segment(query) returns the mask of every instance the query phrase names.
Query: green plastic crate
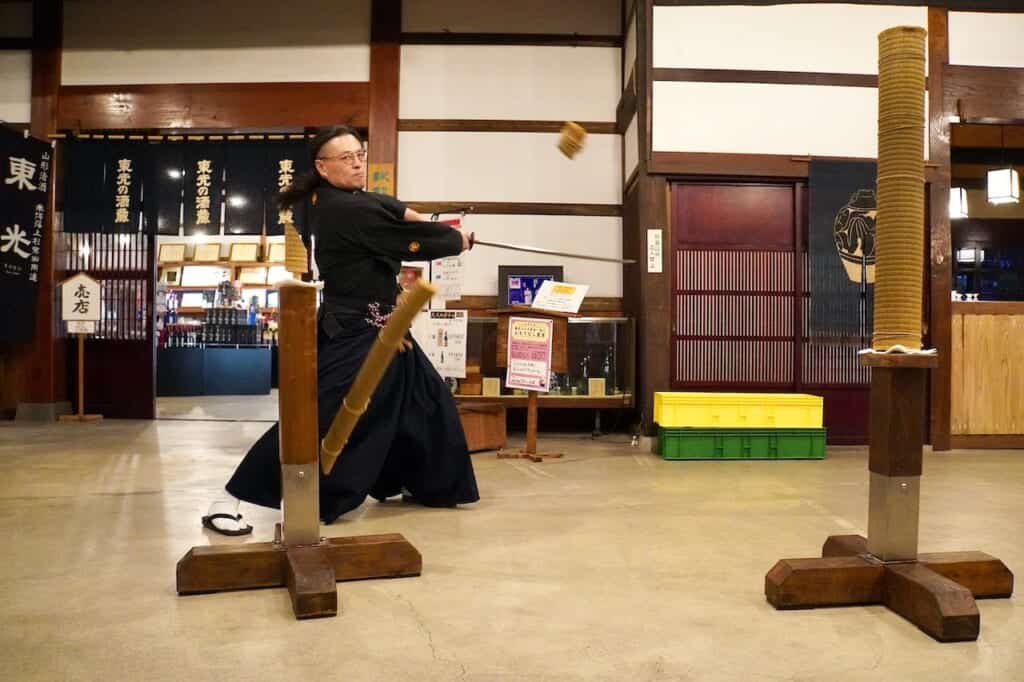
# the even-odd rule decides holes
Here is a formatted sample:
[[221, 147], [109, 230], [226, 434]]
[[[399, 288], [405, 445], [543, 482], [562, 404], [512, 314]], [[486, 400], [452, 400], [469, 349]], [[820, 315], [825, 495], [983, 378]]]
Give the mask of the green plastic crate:
[[663, 428], [659, 429], [659, 452], [664, 460], [749, 459], [823, 459], [825, 454], [826, 428], [790, 429], [725, 429], [703, 428]]

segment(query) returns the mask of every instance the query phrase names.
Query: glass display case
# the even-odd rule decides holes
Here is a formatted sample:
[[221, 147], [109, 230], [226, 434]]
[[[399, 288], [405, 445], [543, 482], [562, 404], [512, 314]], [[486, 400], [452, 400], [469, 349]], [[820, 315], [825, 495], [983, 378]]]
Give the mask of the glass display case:
[[972, 243], [968, 245], [957, 244], [954, 250], [954, 289], [961, 294], [977, 294], [980, 301], [1017, 301], [1024, 300], [1024, 278], [1020, 273], [1024, 272], [1024, 247], [1004, 244], [998, 245]]
[[[551, 392], [539, 394], [540, 407], [545, 408], [632, 408], [634, 403], [635, 369], [635, 322], [632, 318], [583, 316], [568, 319], [568, 373], [551, 373]], [[468, 323], [467, 358], [467, 378], [458, 380], [456, 399], [475, 402], [495, 402], [511, 407], [526, 406], [527, 397], [525, 391], [514, 391], [505, 387], [505, 369], [497, 367], [497, 316], [470, 316]]]

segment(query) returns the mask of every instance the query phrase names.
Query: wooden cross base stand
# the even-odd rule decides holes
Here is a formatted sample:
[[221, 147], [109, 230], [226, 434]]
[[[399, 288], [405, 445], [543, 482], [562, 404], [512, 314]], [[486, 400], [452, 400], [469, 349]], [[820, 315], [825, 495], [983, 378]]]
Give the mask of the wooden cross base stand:
[[103, 419], [103, 416], [98, 414], [72, 414], [70, 415], [60, 415], [58, 418], [60, 422], [85, 422], [98, 421]]
[[500, 451], [496, 454], [498, 459], [528, 459], [534, 462], [541, 462], [546, 458], [560, 458], [564, 456], [564, 453], [544, 453], [530, 452], [525, 449], [517, 451]]
[[177, 564], [177, 593], [183, 595], [287, 586], [296, 619], [336, 616], [338, 611], [337, 582], [381, 578], [413, 577], [421, 574], [422, 558], [418, 550], [400, 534], [381, 534], [353, 537], [327, 538], [315, 545], [290, 547], [278, 542], [193, 547]]
[[537, 412], [538, 392], [531, 390], [528, 394], [527, 417], [527, 443], [524, 449], [517, 451], [499, 451], [497, 455], [498, 459], [515, 458], [522, 458], [529, 459], [534, 462], [542, 462], [544, 458], [558, 458], [563, 457], [565, 453], [537, 453]]
[[765, 576], [766, 599], [777, 609], [795, 609], [840, 606], [883, 604], [908, 620], [939, 642], [972, 641], [977, 640], [980, 630], [980, 617], [975, 598], [1009, 598], [1013, 590], [1013, 575], [1000, 560], [987, 554], [976, 551], [920, 554], [916, 561], [884, 563], [868, 553], [866, 537], [856, 535], [829, 536], [823, 547], [822, 558], [782, 559]]

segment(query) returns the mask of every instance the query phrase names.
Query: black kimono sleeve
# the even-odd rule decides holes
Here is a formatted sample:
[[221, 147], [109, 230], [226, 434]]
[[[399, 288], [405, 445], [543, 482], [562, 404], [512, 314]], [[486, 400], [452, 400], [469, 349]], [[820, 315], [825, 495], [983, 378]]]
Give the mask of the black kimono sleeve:
[[399, 220], [405, 221], [405, 213], [407, 206], [402, 202], [396, 198], [389, 195], [378, 193], [369, 193], [375, 199], [391, 214]]
[[457, 255], [462, 252], [462, 236], [460, 232], [444, 224], [428, 222], [402, 222], [395, 224], [381, 224], [370, 226], [362, 226], [359, 230], [360, 241], [365, 248], [374, 254], [397, 260], [430, 260]]

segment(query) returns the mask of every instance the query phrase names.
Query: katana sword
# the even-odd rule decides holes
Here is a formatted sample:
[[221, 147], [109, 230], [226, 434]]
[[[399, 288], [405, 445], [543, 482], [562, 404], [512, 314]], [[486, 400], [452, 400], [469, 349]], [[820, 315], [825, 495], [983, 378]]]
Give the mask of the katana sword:
[[594, 261], [615, 263], [622, 264], [635, 264], [636, 260], [578, 254], [499, 242], [493, 242], [476, 239], [474, 234], [470, 232], [469, 239], [471, 249], [476, 245], [486, 246], [495, 248], [570, 258]]

